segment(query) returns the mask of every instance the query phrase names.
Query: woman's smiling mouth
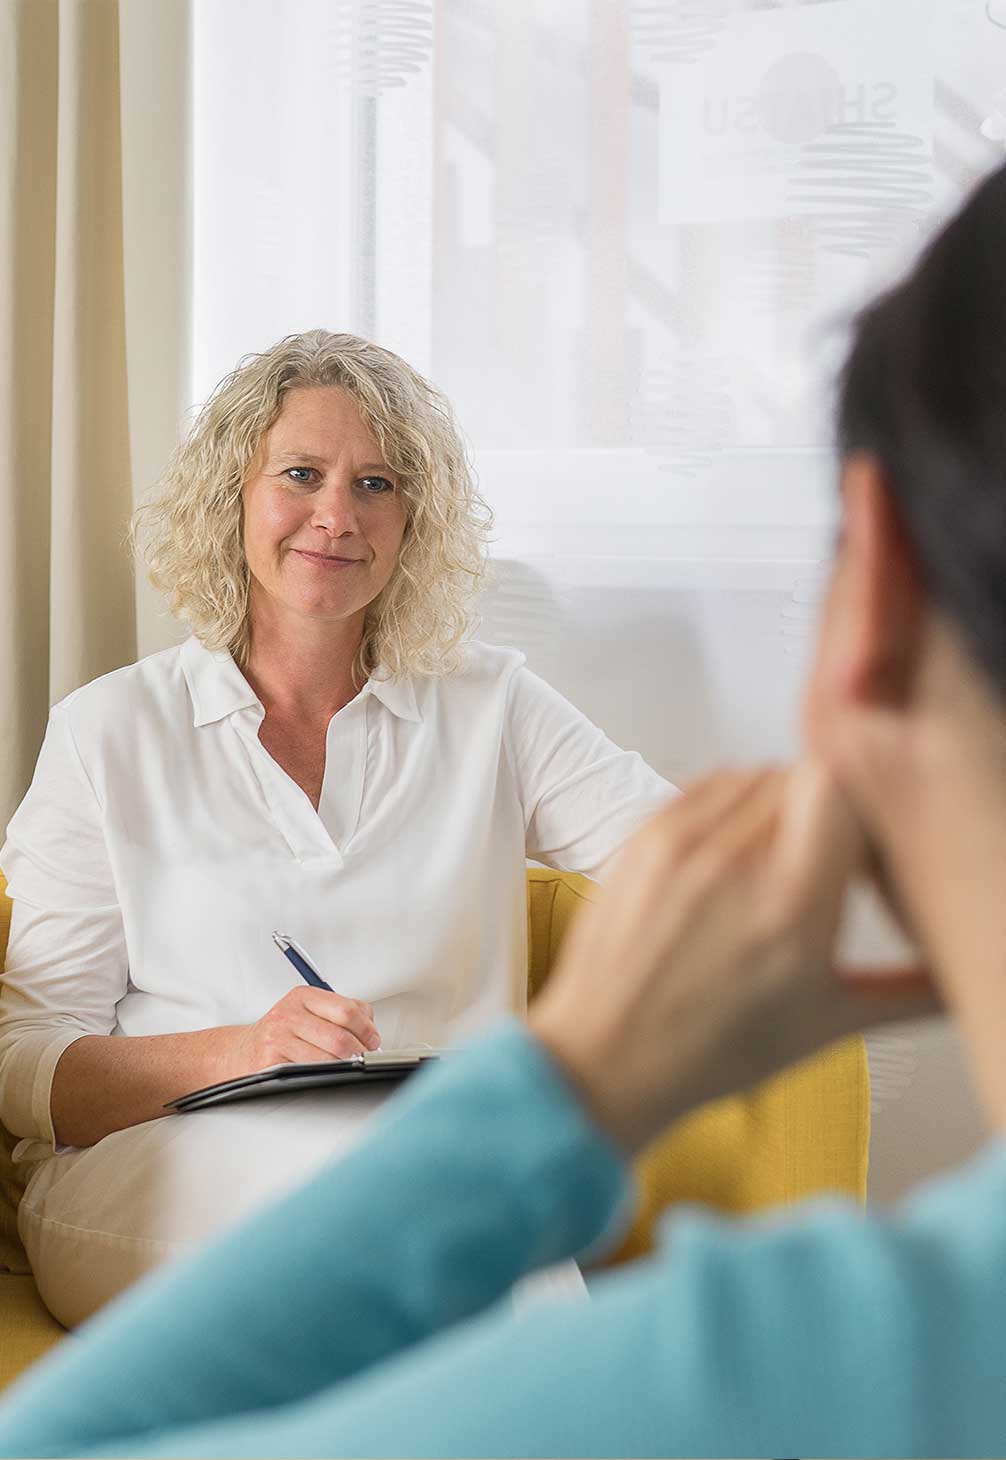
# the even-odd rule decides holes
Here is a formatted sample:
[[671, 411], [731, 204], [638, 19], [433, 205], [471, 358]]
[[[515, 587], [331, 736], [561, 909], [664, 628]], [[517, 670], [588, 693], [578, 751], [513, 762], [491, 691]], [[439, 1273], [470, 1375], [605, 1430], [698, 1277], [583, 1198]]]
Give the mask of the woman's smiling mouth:
[[348, 558], [318, 553], [300, 549], [292, 549], [298, 555], [327, 569], [333, 569], [344, 568], [363, 561], [358, 558]]

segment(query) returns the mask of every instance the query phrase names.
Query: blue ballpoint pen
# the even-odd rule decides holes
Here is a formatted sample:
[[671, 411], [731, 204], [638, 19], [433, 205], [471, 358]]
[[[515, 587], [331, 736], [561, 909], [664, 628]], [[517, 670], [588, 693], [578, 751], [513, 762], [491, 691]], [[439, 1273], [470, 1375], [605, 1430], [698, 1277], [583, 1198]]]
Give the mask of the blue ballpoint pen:
[[331, 986], [320, 977], [302, 948], [290, 936], [274, 931], [271, 936], [275, 944], [293, 966], [301, 977], [310, 985], [331, 992]]

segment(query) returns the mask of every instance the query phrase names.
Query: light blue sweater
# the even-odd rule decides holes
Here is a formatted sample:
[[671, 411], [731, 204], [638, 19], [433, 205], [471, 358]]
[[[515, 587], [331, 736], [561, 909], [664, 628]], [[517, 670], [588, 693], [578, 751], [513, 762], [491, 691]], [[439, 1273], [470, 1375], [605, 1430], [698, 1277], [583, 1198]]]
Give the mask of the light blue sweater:
[[993, 1142], [969, 1168], [920, 1188], [891, 1215], [865, 1214], [846, 1200], [819, 1200], [792, 1211], [738, 1222], [687, 1207], [667, 1219], [657, 1256], [591, 1283], [591, 1302], [551, 1305], [514, 1317], [509, 1302], [490, 1307], [528, 1270], [579, 1253], [602, 1234], [625, 1195], [628, 1174], [538, 1045], [515, 1022], [436, 1071], [424, 1072], [389, 1106], [373, 1139], [302, 1189], [182, 1265], [143, 1284], [82, 1330], [10, 1392], [0, 1409], [0, 1453], [10, 1456], [681, 1456], [1002, 1457], [1006, 1447], [1006, 1141]]

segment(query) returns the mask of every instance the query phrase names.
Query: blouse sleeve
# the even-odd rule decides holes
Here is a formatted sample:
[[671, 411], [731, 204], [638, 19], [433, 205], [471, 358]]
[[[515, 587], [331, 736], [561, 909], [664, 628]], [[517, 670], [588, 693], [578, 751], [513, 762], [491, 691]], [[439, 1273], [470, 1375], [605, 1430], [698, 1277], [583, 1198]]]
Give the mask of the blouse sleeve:
[[101, 808], [78, 752], [65, 703], [53, 708], [31, 787], [11, 821], [0, 858], [14, 906], [0, 998], [0, 1116], [12, 1134], [55, 1143], [50, 1111], [50, 1092], [55, 1066], [67, 1046], [86, 1034], [108, 1035], [116, 1024], [116, 1006], [127, 990], [128, 968], [122, 920], [104, 838]]
[[527, 857], [550, 866], [597, 878], [606, 862], [644, 819], [677, 792], [675, 787], [659, 775], [635, 752], [622, 750], [557, 691], [523, 665], [512, 674], [503, 736], [524, 810]]

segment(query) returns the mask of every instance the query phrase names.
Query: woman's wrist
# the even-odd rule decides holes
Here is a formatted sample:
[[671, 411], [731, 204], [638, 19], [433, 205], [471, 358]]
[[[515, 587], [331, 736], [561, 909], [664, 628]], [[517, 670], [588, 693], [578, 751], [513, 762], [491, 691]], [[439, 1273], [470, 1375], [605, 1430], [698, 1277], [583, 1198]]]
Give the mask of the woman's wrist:
[[218, 1027], [206, 1032], [214, 1037], [207, 1052], [207, 1084], [214, 1084], [239, 1078], [252, 1072], [252, 1064], [246, 1045], [246, 1035], [250, 1026], [240, 1025]]

